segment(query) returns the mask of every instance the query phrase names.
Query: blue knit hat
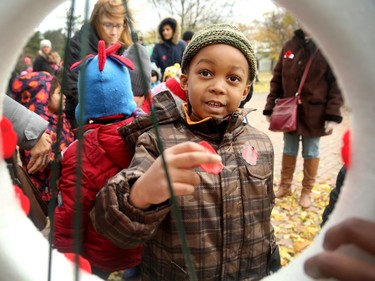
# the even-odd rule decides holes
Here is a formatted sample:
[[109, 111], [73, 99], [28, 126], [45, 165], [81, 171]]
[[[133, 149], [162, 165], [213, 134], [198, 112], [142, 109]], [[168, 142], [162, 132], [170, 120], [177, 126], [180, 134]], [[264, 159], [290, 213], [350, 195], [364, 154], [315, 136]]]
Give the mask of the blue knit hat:
[[[134, 70], [134, 65], [130, 60], [116, 54], [116, 51], [122, 46], [119, 44], [114, 44], [106, 50], [104, 41], [100, 40], [98, 46], [98, 55], [89, 55], [83, 60], [72, 65], [71, 70], [79, 70], [78, 81], [78, 96], [79, 100], [75, 112], [76, 120], [80, 120], [80, 114], [82, 109], [83, 122], [87, 124], [90, 120], [122, 114], [129, 117], [135, 110], [137, 106], [134, 100], [133, 95], [128, 68]], [[84, 63], [85, 67], [81, 67]]]

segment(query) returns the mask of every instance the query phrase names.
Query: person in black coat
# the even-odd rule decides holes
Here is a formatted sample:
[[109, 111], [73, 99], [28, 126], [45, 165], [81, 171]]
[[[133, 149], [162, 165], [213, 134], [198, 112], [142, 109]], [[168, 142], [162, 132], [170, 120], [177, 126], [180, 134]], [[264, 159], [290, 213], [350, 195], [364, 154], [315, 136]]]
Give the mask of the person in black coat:
[[176, 63], [181, 64], [182, 56], [187, 44], [182, 40], [180, 40], [180, 26], [174, 18], [168, 17], [161, 21], [158, 27], [158, 32], [160, 43], [155, 44], [151, 57], [151, 61], [155, 63], [157, 67], [161, 69], [161, 77], [163, 77], [166, 67], [172, 66]]
[[33, 71], [36, 72], [46, 71], [52, 75], [55, 75], [56, 73], [60, 68], [61, 60], [60, 55], [56, 52], [51, 52], [52, 45], [50, 40], [44, 39], [40, 41], [40, 49], [37, 56], [36, 57], [33, 64]]

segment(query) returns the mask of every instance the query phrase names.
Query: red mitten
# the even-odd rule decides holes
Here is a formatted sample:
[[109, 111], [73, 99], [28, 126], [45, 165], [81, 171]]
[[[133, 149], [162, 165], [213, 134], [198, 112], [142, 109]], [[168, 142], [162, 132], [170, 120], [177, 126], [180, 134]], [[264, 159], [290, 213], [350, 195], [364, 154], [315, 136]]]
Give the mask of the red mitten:
[[11, 122], [4, 115], [0, 121], [1, 125], [1, 130], [2, 142], [3, 152], [2, 150], [3, 158], [10, 158], [13, 154], [15, 150], [17, 143], [17, 135], [13, 128], [13, 126]]

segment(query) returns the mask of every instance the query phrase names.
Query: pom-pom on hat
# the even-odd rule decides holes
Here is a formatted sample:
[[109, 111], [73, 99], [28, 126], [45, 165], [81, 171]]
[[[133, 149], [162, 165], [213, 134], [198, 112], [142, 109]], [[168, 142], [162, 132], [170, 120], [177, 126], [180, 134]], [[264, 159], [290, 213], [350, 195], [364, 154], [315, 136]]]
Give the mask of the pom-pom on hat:
[[133, 63], [127, 58], [117, 55], [116, 52], [121, 46], [118, 42], [105, 50], [105, 42], [100, 40], [98, 46], [98, 55], [89, 55], [83, 60], [72, 65], [71, 70], [79, 70], [78, 81], [78, 94], [79, 100], [75, 112], [77, 120], [80, 120], [80, 115], [82, 110], [83, 122], [86, 123], [93, 119], [98, 119], [121, 114], [129, 117], [135, 110], [137, 106], [133, 98], [133, 94], [130, 80], [129, 69], [134, 69]]
[[44, 48], [42, 47], [47, 47], [51, 48], [52, 46], [51, 41], [47, 39], [44, 39], [40, 41], [40, 49]]
[[183, 55], [181, 68], [183, 73], [186, 73], [187, 69], [195, 55], [203, 48], [211, 45], [220, 44], [224, 44], [232, 46], [236, 48], [242, 52], [246, 58], [248, 62], [249, 66], [249, 80], [252, 82], [254, 79], [256, 72], [256, 60], [254, 51], [252, 46], [249, 41], [245, 36], [239, 29], [232, 25], [226, 24], [214, 24], [210, 25], [196, 33], [194, 35], [192, 39], [186, 47]]

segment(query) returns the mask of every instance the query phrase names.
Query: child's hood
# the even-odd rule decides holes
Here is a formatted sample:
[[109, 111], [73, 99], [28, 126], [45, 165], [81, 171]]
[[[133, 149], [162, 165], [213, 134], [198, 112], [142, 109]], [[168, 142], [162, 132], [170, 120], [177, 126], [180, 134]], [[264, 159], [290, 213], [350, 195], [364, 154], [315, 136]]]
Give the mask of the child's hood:
[[172, 41], [173, 44], [177, 45], [180, 39], [181, 28], [178, 22], [178, 21], [173, 18], [169, 17], [167, 17], [162, 20], [158, 26], [158, 31], [159, 43], [164, 43], [165, 41], [162, 34], [162, 27], [167, 24], [171, 26], [174, 31], [174, 33], [171, 41]]
[[116, 52], [121, 46], [118, 42], [105, 50], [105, 41], [100, 40], [98, 46], [98, 55], [89, 55], [83, 60], [72, 65], [71, 70], [79, 70], [78, 79], [78, 96], [79, 100], [76, 109], [76, 119], [80, 120], [82, 114], [84, 124], [91, 120], [117, 115], [121, 115], [130, 116], [135, 110], [137, 106], [134, 99], [130, 78], [129, 69], [134, 69], [134, 65], [132, 61], [127, 58], [117, 55]]
[[45, 108], [48, 104], [49, 93], [51, 88], [51, 83], [53, 76], [47, 72], [32, 72], [24, 75], [18, 76], [13, 82], [11, 88], [12, 95], [11, 97], [29, 109], [39, 114], [45, 113]]

